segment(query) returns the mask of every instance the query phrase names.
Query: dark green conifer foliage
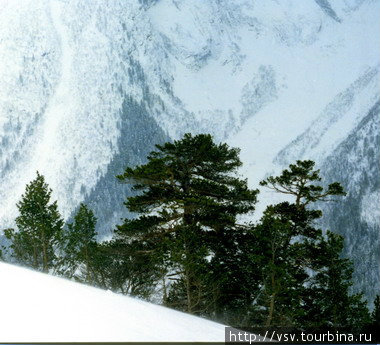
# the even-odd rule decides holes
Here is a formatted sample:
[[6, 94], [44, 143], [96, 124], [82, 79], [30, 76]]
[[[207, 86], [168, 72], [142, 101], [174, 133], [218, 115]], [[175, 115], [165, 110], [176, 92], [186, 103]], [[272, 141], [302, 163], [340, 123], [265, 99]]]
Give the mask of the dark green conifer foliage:
[[97, 285], [121, 293], [148, 299], [156, 289], [157, 283], [162, 277], [161, 268], [154, 255], [145, 255], [146, 247], [143, 243], [133, 240], [128, 241], [122, 236], [116, 234], [112, 240], [99, 244], [99, 249], [96, 262], [95, 271], [97, 275]]
[[272, 176], [261, 182], [260, 185], [265, 186], [280, 193], [287, 194], [295, 197], [295, 205], [298, 207], [304, 207], [313, 202], [322, 201], [332, 201], [331, 196], [342, 196], [346, 195], [342, 187], [339, 182], [335, 182], [328, 185], [327, 189], [318, 184], [313, 184], [321, 181], [320, 172], [319, 170], [313, 170], [315, 162], [308, 160], [301, 161], [297, 160], [296, 164], [290, 164], [289, 169], [285, 169], [280, 176], [274, 177]]
[[19, 215], [16, 219], [18, 231], [9, 228], [5, 233], [8, 239], [12, 240], [11, 248], [13, 257], [20, 263], [42, 271], [47, 272], [56, 265], [56, 257], [55, 250], [62, 237], [62, 233], [63, 221], [59, 213], [56, 201], [52, 202], [50, 200], [52, 192], [45, 181], [44, 177], [37, 172], [37, 178], [26, 186], [26, 190], [20, 201], [17, 205], [19, 211]]
[[350, 260], [340, 257], [343, 249], [343, 238], [341, 235], [328, 231], [326, 237], [321, 238], [311, 253], [314, 257], [314, 269], [316, 273], [312, 278], [304, 300], [305, 305], [303, 318], [307, 321], [309, 326], [314, 328], [325, 329], [332, 328], [340, 331], [353, 332], [362, 330], [370, 321], [370, 317], [367, 306], [362, 294], [351, 294], [353, 268]]
[[94, 284], [94, 261], [97, 250], [96, 233], [95, 228], [97, 220], [92, 210], [82, 203], [79, 207], [77, 214], [75, 215], [73, 223], [68, 224], [64, 237], [63, 246], [64, 258], [61, 264], [61, 270], [65, 272], [64, 274], [77, 280], [90, 284]]
[[375, 296], [374, 304], [374, 308], [371, 314], [371, 320], [370, 324], [368, 328], [369, 331], [372, 335], [372, 340], [378, 341], [380, 338], [380, 295]]
[[261, 314], [261, 322], [267, 327], [274, 325], [279, 326], [289, 326], [294, 324], [294, 317], [299, 307], [299, 297], [304, 293], [304, 288], [303, 284], [308, 277], [302, 265], [302, 250], [299, 243], [295, 242], [296, 238], [302, 236], [303, 230], [302, 225], [297, 224], [292, 220], [297, 218], [293, 213], [297, 211], [293, 205], [288, 203], [283, 203], [278, 205], [268, 207], [265, 212], [260, 222], [255, 228], [255, 234], [256, 256], [254, 256], [254, 260], [261, 270], [261, 275], [260, 280], [262, 285], [261, 292], [257, 301], [259, 307], [258, 314]]
[[377, 328], [380, 329], [380, 295], [377, 295], [374, 302], [374, 307], [373, 311], [371, 315], [372, 319], [372, 321]]
[[[333, 196], [345, 195], [342, 186], [336, 182], [328, 185], [327, 189], [316, 183], [320, 182], [319, 170], [314, 170], [314, 161], [298, 161], [282, 172], [280, 176], [268, 178], [260, 183], [278, 192], [294, 197], [294, 203], [286, 202], [269, 206], [264, 213], [263, 217], [255, 230], [258, 250], [256, 259], [260, 262], [263, 284], [259, 302], [264, 308], [263, 322], [266, 326], [279, 325], [292, 326], [306, 322], [304, 304], [303, 300], [311, 292], [307, 288], [311, 279], [309, 271], [318, 268], [318, 260], [328, 254], [319, 246], [323, 239], [322, 231], [315, 227], [315, 221], [322, 216], [321, 211], [308, 208], [317, 201], [331, 201]], [[341, 248], [337, 246], [330, 247], [330, 251], [334, 252], [339, 257]], [[344, 284], [345, 280], [337, 279], [336, 284]], [[321, 300], [317, 306], [324, 308]], [[344, 292], [346, 287], [341, 286]]]
[[149, 155], [147, 164], [128, 169], [118, 178], [124, 182], [134, 183], [133, 189], [142, 193], [137, 196], [128, 198], [126, 205], [130, 211], [140, 214], [139, 219], [125, 220], [124, 224], [118, 227], [118, 233], [142, 243], [146, 249], [139, 250], [155, 257], [167, 270], [167, 278], [176, 281], [172, 286], [172, 295], [167, 297], [189, 313], [202, 313], [204, 309], [204, 297], [207, 289], [204, 276], [209, 266], [208, 257], [215, 255], [210, 245], [210, 239], [216, 234], [222, 234], [227, 228], [235, 225], [237, 215], [246, 213], [254, 209], [257, 192], [248, 189], [246, 180], [242, 180], [233, 174], [241, 166], [238, 149], [231, 148], [226, 144], [214, 144], [211, 135], [197, 135], [185, 134], [183, 139], [157, 146], [157, 150]]
[[211, 318], [229, 325], [241, 328], [252, 326], [252, 321], [258, 315], [254, 305], [260, 291], [260, 271], [256, 255], [255, 247], [257, 244], [250, 227], [242, 224], [237, 224], [233, 227], [226, 227], [223, 232], [214, 233], [210, 240], [210, 246], [214, 254], [209, 263], [208, 268], [208, 272], [204, 276], [207, 283], [207, 291], [208, 289], [206, 315]]

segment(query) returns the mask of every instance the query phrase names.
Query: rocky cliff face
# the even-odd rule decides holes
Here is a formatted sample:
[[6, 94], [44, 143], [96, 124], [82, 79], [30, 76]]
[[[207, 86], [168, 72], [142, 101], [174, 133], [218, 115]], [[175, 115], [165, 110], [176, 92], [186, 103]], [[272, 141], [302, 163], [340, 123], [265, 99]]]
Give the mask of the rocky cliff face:
[[[99, 233], [104, 237], [122, 217], [128, 216], [122, 205], [123, 194], [131, 193], [127, 186], [120, 186], [114, 177], [126, 166], [142, 163], [154, 144], [179, 137], [186, 132], [211, 132], [216, 138], [242, 148], [243, 170], [253, 187], [266, 175], [279, 172], [283, 167], [297, 159], [314, 159], [329, 180], [340, 180], [350, 192], [344, 202], [327, 206], [324, 226], [345, 234], [347, 241], [346, 254], [355, 259], [357, 288], [364, 288], [371, 299], [379, 285], [379, 165], [379, 93], [380, 0], [304, 0], [263, 1], [255, 0], [139, 0], [92, 1], [82, 0], [0, 0], [0, 220], [3, 227], [11, 225], [16, 214], [16, 203], [37, 169], [44, 174], [65, 218], [69, 218], [79, 203], [85, 201], [93, 207], [99, 219]], [[277, 196], [263, 192], [258, 211]]]

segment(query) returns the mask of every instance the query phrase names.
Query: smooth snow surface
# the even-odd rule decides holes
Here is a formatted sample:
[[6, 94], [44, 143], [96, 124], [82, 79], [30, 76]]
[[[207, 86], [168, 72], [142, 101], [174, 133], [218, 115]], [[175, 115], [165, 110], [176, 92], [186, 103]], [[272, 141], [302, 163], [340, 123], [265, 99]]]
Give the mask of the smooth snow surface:
[[164, 341], [224, 341], [224, 326], [220, 324], [162, 307], [133, 298], [98, 289], [8, 264], [0, 263], [0, 274], [1, 278], [0, 291], [1, 300], [0, 327], [0, 342], [82, 342], [89, 341], [93, 342]]

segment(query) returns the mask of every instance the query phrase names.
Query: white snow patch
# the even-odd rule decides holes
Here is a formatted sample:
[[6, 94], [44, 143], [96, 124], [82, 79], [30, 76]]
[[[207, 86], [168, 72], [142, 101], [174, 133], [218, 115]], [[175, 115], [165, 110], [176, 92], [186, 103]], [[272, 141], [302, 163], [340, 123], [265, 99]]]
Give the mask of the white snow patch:
[[2, 279], [0, 286], [1, 305], [0, 322], [0, 343], [13, 342], [134, 342], [138, 341], [151, 342], [159, 341], [178, 342], [223, 342], [225, 329], [224, 325], [142, 301], [137, 299], [102, 290], [4, 263], [0, 263], [0, 275]]
[[368, 193], [363, 197], [361, 205], [361, 219], [371, 226], [378, 226], [378, 225], [380, 221], [380, 207], [379, 209], [380, 201], [380, 191], [375, 191], [371, 193]]

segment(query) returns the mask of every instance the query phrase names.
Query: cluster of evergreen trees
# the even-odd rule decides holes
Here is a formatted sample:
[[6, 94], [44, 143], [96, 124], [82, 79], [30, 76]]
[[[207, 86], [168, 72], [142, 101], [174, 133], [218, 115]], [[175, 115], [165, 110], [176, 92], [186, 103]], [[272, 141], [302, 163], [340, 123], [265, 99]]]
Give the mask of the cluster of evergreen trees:
[[67, 277], [88, 284], [147, 299], [154, 299], [167, 306], [243, 328], [261, 325], [267, 327], [289, 326], [302, 329], [341, 328], [358, 331], [380, 324], [380, 297], [375, 300], [375, 309], [371, 316], [362, 295], [351, 292], [352, 263], [341, 257], [343, 238], [338, 234], [317, 228], [318, 220], [323, 215], [316, 205], [345, 195], [342, 186], [336, 182], [324, 187], [312, 161], [298, 161], [280, 174], [262, 181], [261, 185], [284, 195], [284, 201], [267, 207], [258, 223], [241, 223], [242, 217], [254, 211], [259, 190], [249, 189], [247, 182], [236, 174], [242, 163], [239, 158], [239, 149], [231, 148], [226, 144], [216, 144], [210, 135], [203, 134], [194, 136], [187, 134], [180, 140], [158, 145], [156, 151], [150, 153], [146, 164], [127, 168], [123, 174], [117, 177], [122, 183], [131, 183], [137, 193], [125, 202], [126, 207], [137, 216], [133, 219], [126, 219], [114, 230], [112, 240], [100, 242], [96, 240], [96, 217], [86, 205], [81, 204], [72, 222], [65, 225], [58, 211], [57, 202], [51, 202], [51, 191], [40, 173], [30, 184], [18, 204], [17, 230], [8, 229], [4, 232], [10, 243], [9, 254], [12, 260], [35, 269]]

